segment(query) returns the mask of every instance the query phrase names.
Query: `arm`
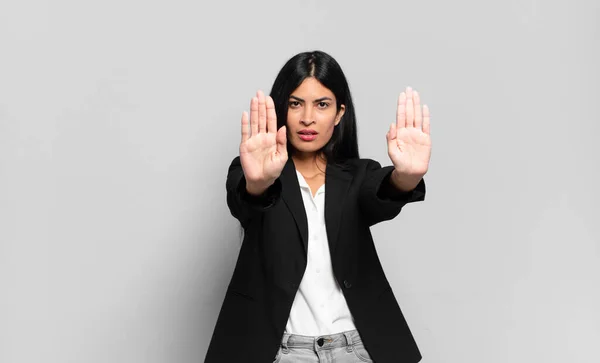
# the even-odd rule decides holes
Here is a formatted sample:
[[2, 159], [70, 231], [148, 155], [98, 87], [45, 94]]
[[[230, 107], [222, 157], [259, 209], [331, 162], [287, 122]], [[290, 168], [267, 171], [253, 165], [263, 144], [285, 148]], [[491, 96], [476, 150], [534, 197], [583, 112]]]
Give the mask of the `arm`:
[[259, 90], [251, 102], [250, 121], [246, 112], [242, 113], [241, 128], [242, 140], [240, 146], [240, 156], [234, 158], [229, 168], [226, 182], [227, 198], [227, 203], [232, 215], [239, 220], [243, 228], [247, 228], [251, 220], [276, 204], [281, 195], [282, 187], [279, 177], [288, 157], [286, 147], [286, 127], [282, 126], [278, 131], [277, 126], [275, 107], [271, 97], [265, 97], [263, 92]]
[[371, 159], [367, 167], [367, 171], [359, 193], [359, 205], [364, 216], [369, 226], [376, 224], [383, 221], [392, 219], [398, 215], [405, 204], [424, 200], [426, 191], [424, 179], [422, 177], [414, 189], [407, 191], [403, 191], [397, 188], [391, 178], [394, 170], [394, 166], [381, 167], [380, 163]]
[[233, 159], [229, 168], [226, 182], [227, 198], [227, 204], [233, 217], [239, 220], [244, 230], [250, 222], [252, 218], [267, 210], [275, 205], [281, 197], [282, 185], [279, 178], [261, 194], [256, 196], [248, 193], [246, 186], [246, 182], [239, 155]]
[[424, 200], [425, 194], [425, 183], [423, 177], [427, 172], [431, 153], [430, 120], [429, 108], [425, 105], [421, 113], [420, 95], [409, 86], [406, 93], [402, 92], [399, 97], [396, 118], [396, 123], [392, 123], [386, 137], [388, 144], [388, 154], [393, 165], [382, 168], [378, 162], [370, 160], [367, 166], [367, 173], [360, 191], [359, 201], [362, 212], [370, 226], [382, 221], [394, 218], [407, 203]]

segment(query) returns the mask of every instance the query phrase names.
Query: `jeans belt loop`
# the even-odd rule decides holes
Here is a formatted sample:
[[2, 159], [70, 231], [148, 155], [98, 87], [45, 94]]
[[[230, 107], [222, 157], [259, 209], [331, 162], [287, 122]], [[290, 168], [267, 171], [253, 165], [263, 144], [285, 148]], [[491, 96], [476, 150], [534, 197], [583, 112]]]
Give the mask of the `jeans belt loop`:
[[346, 338], [347, 344], [346, 348], [347, 352], [352, 352], [353, 344], [352, 336], [351, 336], [350, 332], [344, 332], [344, 334]]
[[282, 351], [285, 355], [286, 354], [289, 352], [289, 348], [287, 344], [290, 336], [288, 333], [284, 333], [284, 334], [281, 345], [282, 347]]

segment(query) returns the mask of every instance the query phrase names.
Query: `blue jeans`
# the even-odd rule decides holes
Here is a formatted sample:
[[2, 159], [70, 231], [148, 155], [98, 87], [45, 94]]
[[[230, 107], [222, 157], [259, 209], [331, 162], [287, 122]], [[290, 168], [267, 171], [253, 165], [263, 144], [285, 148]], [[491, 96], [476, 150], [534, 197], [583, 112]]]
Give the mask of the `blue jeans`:
[[279, 349], [275, 358], [274, 363], [337, 363], [352, 363], [373, 362], [373, 361], [364, 346], [357, 330], [352, 330], [344, 332], [330, 335], [312, 336], [308, 336], [284, 333]]

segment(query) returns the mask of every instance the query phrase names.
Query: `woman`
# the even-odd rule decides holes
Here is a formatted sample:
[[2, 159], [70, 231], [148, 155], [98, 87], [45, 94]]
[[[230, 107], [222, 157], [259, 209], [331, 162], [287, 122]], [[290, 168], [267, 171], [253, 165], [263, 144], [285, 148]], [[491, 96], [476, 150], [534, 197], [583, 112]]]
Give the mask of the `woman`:
[[228, 208], [241, 224], [245, 233], [238, 259], [209, 346], [205, 362], [418, 362], [421, 356], [380, 264], [369, 227], [382, 221], [394, 218], [407, 203], [425, 200], [424, 174], [428, 171], [431, 148], [428, 107], [421, 107], [418, 93], [409, 88], [399, 96], [396, 119], [386, 134], [388, 153], [393, 166], [382, 167], [377, 161], [359, 158], [354, 109], [347, 81], [338, 63], [326, 53], [317, 51], [297, 54], [286, 63], [276, 78], [269, 98], [260, 91], [251, 100], [250, 114], [242, 114], [240, 154], [230, 165], [226, 183]]

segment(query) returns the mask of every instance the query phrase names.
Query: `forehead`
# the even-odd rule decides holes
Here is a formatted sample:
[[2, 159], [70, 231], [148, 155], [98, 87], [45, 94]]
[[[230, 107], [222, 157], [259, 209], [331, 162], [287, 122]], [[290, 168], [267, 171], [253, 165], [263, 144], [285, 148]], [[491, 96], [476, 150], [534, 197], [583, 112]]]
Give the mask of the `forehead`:
[[334, 99], [334, 95], [332, 91], [326, 87], [315, 78], [313, 77], [308, 77], [293, 91], [292, 91], [291, 95], [295, 95], [304, 98], [304, 97], [313, 98], [329, 97]]

